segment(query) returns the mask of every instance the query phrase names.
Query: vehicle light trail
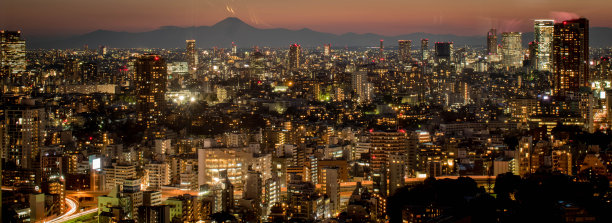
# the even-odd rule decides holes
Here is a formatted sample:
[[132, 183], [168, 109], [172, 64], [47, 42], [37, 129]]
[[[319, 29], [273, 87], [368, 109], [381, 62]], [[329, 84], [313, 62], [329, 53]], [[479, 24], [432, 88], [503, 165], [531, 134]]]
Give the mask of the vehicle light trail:
[[69, 209], [68, 210], [66, 213], [48, 221], [45, 222], [49, 223], [53, 223], [60, 222], [64, 221], [64, 219], [72, 215], [77, 212], [78, 206], [79, 206], [77, 201], [75, 199], [71, 198], [66, 198], [65, 202]]

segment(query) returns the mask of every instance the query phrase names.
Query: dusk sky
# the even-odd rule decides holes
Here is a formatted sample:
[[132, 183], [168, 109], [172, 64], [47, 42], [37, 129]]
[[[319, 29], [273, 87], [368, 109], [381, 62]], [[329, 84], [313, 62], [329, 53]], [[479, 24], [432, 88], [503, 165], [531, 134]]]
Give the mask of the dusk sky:
[[296, 29], [307, 28], [319, 31], [340, 34], [348, 32], [394, 35], [421, 32], [441, 34], [451, 33], [461, 35], [484, 35], [489, 28], [494, 27], [501, 31], [532, 31], [532, 20], [542, 18], [568, 19], [574, 17], [583, 16], [589, 19], [591, 27], [612, 27], [612, 19], [609, 15], [612, 8], [612, 0], [514, 0], [510, 1], [486, 0], [427, 0], [423, 1], [391, 0], [366, 1], [362, 0], [177, 0], [0, 0], [0, 29], [22, 30], [25, 35], [38, 36], [61, 36], [87, 33], [99, 29], [136, 32], [152, 30], [162, 26], [209, 26], [227, 17], [237, 17], [257, 28], [283, 28]]

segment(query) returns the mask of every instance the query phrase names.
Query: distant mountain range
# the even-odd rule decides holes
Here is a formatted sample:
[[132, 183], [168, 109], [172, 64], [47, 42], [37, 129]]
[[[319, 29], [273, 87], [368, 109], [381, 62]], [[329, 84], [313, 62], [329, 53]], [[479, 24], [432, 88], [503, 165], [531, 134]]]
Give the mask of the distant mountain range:
[[[397, 47], [397, 40], [412, 40], [413, 49], [419, 48], [421, 38], [428, 38], [430, 49], [435, 42], [448, 41], [453, 41], [457, 47], [466, 46], [484, 46], [486, 42], [485, 37], [486, 31], [480, 36], [462, 36], [447, 34], [414, 33], [405, 35], [387, 36], [368, 33], [364, 34], [348, 33], [340, 35], [314, 31], [309, 29], [293, 30], [280, 28], [272, 29], [261, 29], [253, 27], [237, 18], [229, 17], [212, 26], [188, 27], [178, 27], [172, 26], [162, 27], [156, 30], [136, 33], [99, 30], [86, 34], [59, 39], [27, 37], [27, 48], [32, 49], [54, 49], [81, 48], [86, 44], [93, 48], [103, 45], [113, 48], [185, 48], [185, 39], [195, 39], [199, 48], [211, 48], [216, 46], [224, 48], [229, 47], [233, 41], [241, 48], [246, 48], [255, 46], [286, 47], [292, 43], [298, 43], [305, 47], [314, 47], [329, 43], [334, 47], [355, 47], [378, 46], [380, 39], [384, 39], [386, 46]], [[612, 47], [612, 28], [590, 27], [590, 47]], [[527, 43], [533, 40], [533, 32], [523, 33], [523, 45], [527, 47]]]

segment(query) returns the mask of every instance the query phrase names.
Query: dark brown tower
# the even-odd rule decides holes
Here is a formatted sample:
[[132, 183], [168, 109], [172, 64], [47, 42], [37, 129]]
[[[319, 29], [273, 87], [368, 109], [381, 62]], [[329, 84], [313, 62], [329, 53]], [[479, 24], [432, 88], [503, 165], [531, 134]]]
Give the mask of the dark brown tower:
[[165, 98], [167, 78], [166, 64], [165, 60], [158, 55], [143, 55], [137, 60], [135, 65], [136, 69], [136, 79], [135, 83], [137, 99], [138, 117], [138, 121], [147, 128], [151, 128], [159, 124], [163, 116], [163, 112], [166, 107], [166, 102]]
[[584, 18], [570, 20], [561, 22], [554, 25], [552, 62], [553, 78], [553, 83], [554, 87], [553, 92], [556, 95], [563, 95], [569, 92], [578, 92], [581, 87], [589, 87], [589, 68], [588, 64], [589, 54], [589, 24], [588, 20]]

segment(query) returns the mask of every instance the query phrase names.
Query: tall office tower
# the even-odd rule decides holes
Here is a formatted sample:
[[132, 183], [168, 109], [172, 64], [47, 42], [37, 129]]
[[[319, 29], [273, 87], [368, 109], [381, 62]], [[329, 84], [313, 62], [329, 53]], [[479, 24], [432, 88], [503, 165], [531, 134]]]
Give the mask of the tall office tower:
[[301, 50], [301, 46], [297, 44], [292, 44], [291, 46], [290, 44], [289, 56], [288, 54], [289, 60], [289, 69], [292, 70], [296, 70], [299, 68], [300, 64]]
[[2, 142], [2, 156], [7, 163], [10, 162], [12, 166], [22, 169], [30, 169], [34, 167], [34, 164], [39, 157], [39, 151], [44, 144], [45, 126], [45, 109], [35, 104], [34, 100], [26, 100], [17, 105], [9, 105], [4, 108], [3, 138], [0, 142]]
[[588, 62], [589, 54], [589, 21], [583, 17], [579, 19], [571, 20], [561, 22], [554, 25], [553, 41], [552, 62], [553, 83], [554, 87], [553, 92], [554, 95], [561, 95], [570, 91], [577, 92], [580, 87], [589, 87], [589, 66]]
[[449, 63], [452, 61], [453, 47], [453, 42], [436, 42], [435, 45], [435, 52], [436, 60], [439, 62], [444, 62], [444, 61]]
[[372, 84], [368, 82], [368, 76], [366, 71], [357, 71], [352, 74], [352, 86], [358, 101], [362, 103], [370, 101], [372, 97], [371, 92], [372, 94]]
[[194, 40], [186, 40], [186, 55], [188, 64], [189, 74], [193, 74], [197, 71], [198, 63], [198, 56], [196, 46], [196, 41]]
[[237, 46], [234, 41], [233, 43], [232, 41], [232, 54], [233, 56], [237, 56]]
[[384, 40], [382, 39], [380, 40], [379, 53], [379, 58], [380, 60], [384, 60]]
[[25, 46], [26, 42], [21, 37], [21, 31], [12, 31], [0, 30], [0, 76], [11, 74], [18, 74], [26, 71]]
[[421, 39], [421, 58], [423, 61], [427, 59], [429, 55], [428, 48], [428, 39]]
[[410, 62], [411, 56], [410, 52], [411, 50], [411, 40], [398, 40], [399, 54], [399, 58], [400, 62], [406, 64]]
[[148, 128], [152, 128], [161, 122], [166, 105], [165, 95], [166, 91], [167, 75], [166, 69], [167, 69], [165, 60], [158, 55], [143, 55], [135, 62], [136, 72], [135, 88], [137, 97], [137, 106], [138, 114], [137, 119], [140, 123]]
[[331, 52], [331, 44], [325, 44], [324, 47], [324, 56], [326, 57], [330, 56]]
[[534, 20], [534, 35], [535, 39], [534, 40], [537, 45], [535, 52], [535, 65], [534, 63], [536, 69], [542, 71], [551, 71], [551, 58], [553, 37], [554, 25], [554, 20]]
[[519, 32], [503, 32], [502, 35], [502, 61], [504, 66], [509, 68], [512, 67], [517, 68], [522, 67], [523, 56], [522, 51], [522, 34]]
[[496, 30], [497, 29], [490, 29], [490, 30], [487, 35], [487, 54], [490, 55], [494, 55], [498, 53], [497, 37]]

